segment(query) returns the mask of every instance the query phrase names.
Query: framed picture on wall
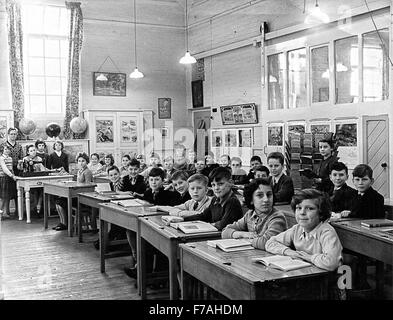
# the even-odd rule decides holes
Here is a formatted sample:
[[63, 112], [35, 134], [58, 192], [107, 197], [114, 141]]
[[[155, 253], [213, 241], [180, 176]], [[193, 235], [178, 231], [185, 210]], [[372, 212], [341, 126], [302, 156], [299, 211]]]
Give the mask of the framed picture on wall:
[[[126, 73], [113, 73], [97, 72], [93, 72], [93, 96], [126, 96]], [[100, 76], [103, 75], [103, 77]]]
[[223, 125], [240, 124], [254, 124], [258, 123], [257, 115], [256, 110], [256, 105], [253, 103], [249, 104], [234, 105], [226, 106], [220, 106], [222, 123]]
[[158, 115], [159, 119], [171, 119], [171, 98], [158, 98]]
[[283, 125], [272, 125], [268, 127], [268, 146], [283, 146]]
[[195, 80], [197, 81], [192, 81], [192, 98], [193, 108], [196, 108], [203, 107], [203, 80]]
[[97, 144], [101, 144], [112, 143], [114, 142], [113, 131], [113, 119], [100, 119], [96, 118], [96, 122], [95, 126], [96, 130], [96, 140]]

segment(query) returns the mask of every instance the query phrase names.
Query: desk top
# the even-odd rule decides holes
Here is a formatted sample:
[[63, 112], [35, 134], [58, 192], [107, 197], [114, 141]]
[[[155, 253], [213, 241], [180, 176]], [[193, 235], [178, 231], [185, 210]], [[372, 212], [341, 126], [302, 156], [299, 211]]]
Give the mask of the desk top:
[[195, 242], [184, 244], [180, 244], [181, 249], [198, 256], [202, 258], [211, 264], [216, 266], [218, 270], [213, 277], [216, 277], [220, 269], [231, 272], [235, 276], [239, 277], [249, 282], [253, 283], [293, 278], [304, 277], [330, 273], [329, 271], [323, 270], [315, 266], [311, 266], [287, 272], [265, 266], [261, 263], [253, 262], [252, 258], [267, 256], [271, 256], [271, 254], [265, 251], [257, 249], [232, 252], [225, 252], [219, 249], [207, 245], [206, 241], [201, 242]]
[[49, 187], [53, 186], [54, 187], [59, 187], [71, 189], [84, 188], [91, 188], [96, 186], [96, 184], [94, 183], [82, 183], [75, 181], [49, 181], [44, 183], [44, 186]]
[[[113, 194], [109, 195], [107, 194], [103, 194], [93, 191], [95, 192], [84, 192], [78, 193], [79, 196], [88, 198], [93, 199], [104, 202], [108, 202], [112, 200], [123, 200], [135, 198], [131, 195], [128, 196], [130, 197], [120, 199], [116, 199], [116, 196]], [[123, 195], [122, 193], [121, 195]]]
[[361, 219], [345, 219], [347, 220], [335, 221], [331, 221], [330, 224], [336, 229], [340, 229], [354, 232], [358, 234], [372, 238], [391, 244], [393, 244], [393, 236], [392, 236], [382, 231], [387, 230], [392, 230], [392, 227], [377, 227], [369, 228], [361, 226]]
[[164, 213], [160, 212], [154, 211], [148, 209], [149, 207], [140, 206], [136, 207], [125, 207], [109, 202], [104, 202], [106, 203], [101, 203], [99, 204], [100, 208], [109, 210], [137, 217], [138, 217], [161, 215]]
[[162, 212], [160, 216], [156, 215], [157, 216], [146, 217], [141, 220], [141, 224], [145, 224], [158, 232], [168, 238], [177, 238], [183, 241], [211, 238], [221, 238], [221, 231], [215, 231], [200, 233], [196, 233], [186, 234], [183, 232], [170, 226], [168, 226], [162, 221], [161, 216], [166, 214]]
[[64, 179], [68, 179], [73, 178], [73, 175], [65, 174], [67, 175], [54, 175], [42, 176], [28, 177], [24, 177], [16, 176], [16, 180], [24, 181], [37, 180], [47, 180]]

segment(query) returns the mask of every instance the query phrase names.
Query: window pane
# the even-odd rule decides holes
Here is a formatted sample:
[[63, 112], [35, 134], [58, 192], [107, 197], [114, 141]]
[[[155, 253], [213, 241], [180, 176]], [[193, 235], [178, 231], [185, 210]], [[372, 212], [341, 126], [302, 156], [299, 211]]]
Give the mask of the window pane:
[[59, 29], [59, 33], [60, 35], [69, 36], [69, 25], [70, 19], [69, 10], [68, 10], [65, 8], [61, 8], [60, 12], [60, 16], [59, 25], [60, 23]]
[[[378, 34], [376, 31], [364, 34], [363, 35], [363, 89], [364, 101], [378, 101], [388, 99], [388, 84], [389, 82], [388, 77], [389, 63], [388, 59], [389, 49], [389, 33], [388, 29], [380, 29]], [[381, 40], [379, 37], [380, 34]]]
[[33, 38], [29, 38], [29, 49], [28, 47], [29, 52], [29, 56], [38, 56], [42, 57], [43, 55], [43, 39]]
[[49, 95], [60, 95], [61, 93], [61, 85], [60, 78], [54, 77], [49, 77], [47, 78], [46, 79], [46, 94]]
[[60, 55], [61, 57], [65, 57], [67, 58], [68, 56], [69, 44], [68, 40], [61, 40], [60, 43]]
[[29, 68], [29, 74], [32, 75], [36, 75], [43, 76], [44, 74], [44, 59], [42, 58], [29, 58], [28, 64]]
[[60, 59], [48, 58], [46, 59], [45, 60], [45, 72], [47, 76], [56, 76], [60, 75]]
[[47, 34], [58, 34], [59, 30], [59, 8], [50, 6], [46, 6], [45, 8], [44, 21], [44, 32]]
[[296, 50], [288, 51], [288, 107], [291, 108], [305, 107], [307, 103], [306, 77], [306, 48]]
[[59, 40], [46, 40], [45, 43], [45, 56], [48, 57], [59, 57]]
[[45, 84], [44, 77], [37, 77], [31, 76], [30, 79], [30, 94], [45, 94]]
[[45, 96], [41, 95], [43, 96], [30, 96], [30, 109], [31, 113], [45, 113]]
[[63, 77], [61, 79], [62, 90], [62, 94], [65, 95], [67, 91], [67, 78]]
[[61, 62], [61, 73], [59, 73], [63, 76], [66, 76], [68, 71], [68, 68], [67, 59], [61, 59], [60, 64]]
[[62, 111], [62, 97], [60, 96], [47, 96], [47, 107], [48, 113], [61, 113]]
[[284, 85], [283, 80], [284, 66], [285, 58], [284, 53], [277, 54], [268, 56], [268, 83], [269, 105], [269, 110], [278, 109], [283, 109], [283, 91]]
[[317, 48], [311, 50], [311, 64], [312, 98], [312, 103], [320, 102], [329, 101], [329, 80], [330, 74], [329, 69], [329, 65], [328, 46], [325, 46]]
[[42, 33], [43, 29], [43, 6], [33, 5], [24, 5], [22, 6], [22, 10], [23, 26], [24, 32], [32, 34], [33, 33], [39, 34]]
[[358, 40], [357, 36], [346, 38], [335, 41], [335, 60], [336, 96], [336, 103], [353, 103], [359, 101], [358, 86], [359, 86], [358, 75], [358, 57], [359, 55]]

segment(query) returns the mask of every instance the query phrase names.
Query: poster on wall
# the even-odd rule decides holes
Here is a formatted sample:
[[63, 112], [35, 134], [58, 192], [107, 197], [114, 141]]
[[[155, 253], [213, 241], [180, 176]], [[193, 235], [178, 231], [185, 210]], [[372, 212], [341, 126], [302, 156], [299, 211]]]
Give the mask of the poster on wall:
[[305, 132], [305, 124], [303, 123], [297, 123], [295, 124], [288, 124], [288, 134], [292, 133], [299, 134], [304, 134]]
[[220, 106], [222, 122], [223, 125], [238, 124], [253, 124], [258, 123], [256, 109], [256, 105], [253, 103], [249, 104], [234, 105], [226, 106]]
[[133, 144], [137, 143], [137, 125], [135, 120], [130, 119], [126, 121], [122, 120], [121, 123], [120, 134], [121, 132], [121, 142], [124, 143], [133, 143]]
[[312, 134], [326, 134], [326, 133], [330, 132], [330, 124], [311, 124], [310, 126], [310, 130]]
[[171, 98], [158, 98], [158, 118], [161, 119], [171, 119]]
[[236, 130], [226, 130], [225, 133], [225, 147], [236, 147], [238, 146], [237, 139], [237, 134]]
[[96, 139], [97, 143], [112, 143], [114, 142], [113, 137], [113, 120], [102, 120], [97, 119], [96, 122]]
[[249, 129], [245, 129], [239, 130], [239, 147], [252, 147], [252, 130], [251, 128]]
[[341, 124], [336, 124], [336, 131], [335, 135], [336, 141], [337, 146], [344, 146], [348, 147], [357, 146], [357, 124], [355, 123], [343, 123]]
[[268, 127], [268, 146], [282, 146], [283, 144], [283, 127], [282, 125], [276, 126], [277, 125], [273, 125]]
[[212, 147], [221, 147], [222, 145], [222, 131], [212, 131]]

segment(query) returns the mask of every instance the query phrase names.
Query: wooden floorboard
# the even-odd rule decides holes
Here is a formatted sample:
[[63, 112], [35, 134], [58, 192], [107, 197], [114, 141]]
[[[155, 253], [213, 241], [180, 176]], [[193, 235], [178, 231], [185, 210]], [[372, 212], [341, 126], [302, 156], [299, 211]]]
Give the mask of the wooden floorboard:
[[[130, 257], [119, 257], [106, 260], [106, 273], [102, 274], [100, 270], [99, 251], [94, 248], [93, 241], [98, 238], [98, 235], [87, 234], [84, 238], [85, 243], [78, 243], [78, 237], [67, 237], [67, 231], [55, 231], [50, 229], [58, 223], [58, 219], [49, 219], [49, 229], [44, 230], [42, 219], [32, 219], [32, 224], [13, 219], [0, 221], [0, 293], [2, 292], [5, 300], [140, 300], [135, 284], [135, 280], [126, 276], [122, 268], [130, 262]], [[150, 290], [150, 298], [167, 298], [167, 290]]]

